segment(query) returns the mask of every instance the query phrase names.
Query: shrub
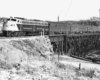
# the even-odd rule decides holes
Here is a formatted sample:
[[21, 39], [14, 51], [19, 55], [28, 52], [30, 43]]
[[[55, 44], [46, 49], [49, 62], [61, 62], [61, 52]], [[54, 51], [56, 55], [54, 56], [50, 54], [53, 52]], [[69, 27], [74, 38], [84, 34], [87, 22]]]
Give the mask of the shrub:
[[58, 62], [55, 62], [55, 63], [57, 67], [62, 69], [66, 69], [66, 65], [63, 64]]
[[77, 76], [81, 76], [93, 78], [93, 76], [95, 75], [94, 72], [96, 71], [89, 69], [91, 70], [87, 70], [83, 69], [84, 70], [80, 69], [82, 70], [78, 70], [76, 73]]

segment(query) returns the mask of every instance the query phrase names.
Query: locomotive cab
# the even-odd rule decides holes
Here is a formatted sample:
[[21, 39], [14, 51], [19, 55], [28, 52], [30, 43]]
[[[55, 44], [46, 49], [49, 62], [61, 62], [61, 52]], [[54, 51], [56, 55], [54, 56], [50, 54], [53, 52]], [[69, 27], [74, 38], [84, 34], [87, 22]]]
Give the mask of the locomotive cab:
[[[12, 18], [8, 18], [4, 23], [3, 28], [3, 35], [6, 36], [11, 36], [15, 35], [16, 34], [14, 33], [19, 31], [17, 25], [17, 19]], [[15, 34], [12, 34], [13, 33]]]
[[39, 33], [43, 31], [44, 31], [44, 34], [48, 34], [49, 32], [49, 28], [50, 30], [48, 22], [42, 21], [37, 21], [25, 19], [12, 18], [8, 18], [10, 19], [7, 19], [7, 21], [5, 21], [3, 28], [3, 35], [6, 36], [12, 37], [19, 36], [28, 36], [41, 35]]
[[4, 24], [3, 30], [6, 31], [18, 31], [17, 22], [17, 20], [15, 19], [7, 19], [7, 20]]

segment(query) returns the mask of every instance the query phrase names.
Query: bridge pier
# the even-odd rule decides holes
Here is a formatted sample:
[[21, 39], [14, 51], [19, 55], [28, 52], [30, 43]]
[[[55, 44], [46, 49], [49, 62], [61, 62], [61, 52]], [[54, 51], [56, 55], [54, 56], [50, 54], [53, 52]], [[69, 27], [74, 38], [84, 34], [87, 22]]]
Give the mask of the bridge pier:
[[49, 36], [50, 39], [53, 46], [54, 52], [58, 54], [59, 53], [61, 55], [63, 55], [64, 51], [63, 46], [64, 48], [64, 43], [63, 45], [64, 41], [64, 36], [62, 35], [56, 35], [54, 36]]

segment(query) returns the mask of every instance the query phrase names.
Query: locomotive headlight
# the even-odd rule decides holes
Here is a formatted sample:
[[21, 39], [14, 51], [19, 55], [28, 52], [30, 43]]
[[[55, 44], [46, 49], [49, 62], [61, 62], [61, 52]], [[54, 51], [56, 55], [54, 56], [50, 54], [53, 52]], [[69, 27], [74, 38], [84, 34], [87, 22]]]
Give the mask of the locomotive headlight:
[[10, 26], [16, 26], [14, 24], [10, 24]]

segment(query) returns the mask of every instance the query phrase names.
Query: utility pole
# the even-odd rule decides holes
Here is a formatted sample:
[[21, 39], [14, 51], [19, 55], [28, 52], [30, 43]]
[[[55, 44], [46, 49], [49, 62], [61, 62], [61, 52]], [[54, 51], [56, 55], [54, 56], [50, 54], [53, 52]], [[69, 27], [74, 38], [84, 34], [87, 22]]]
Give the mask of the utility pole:
[[70, 35], [72, 31], [71, 30], [71, 23], [70, 26]]
[[59, 21], [59, 15], [58, 17], [58, 23]]
[[[59, 61], [60, 53], [60, 49], [59, 40], [57, 45], [58, 47], [57, 46], [58, 50], [57, 48], [58, 52], [57, 50], [58, 53], [58, 63]], [[59, 24], [59, 15], [58, 18], [58, 24], [57, 27]]]
[[43, 37], [44, 35], [44, 27], [43, 29]]
[[100, 18], [100, 8], [99, 10], [99, 20]]

